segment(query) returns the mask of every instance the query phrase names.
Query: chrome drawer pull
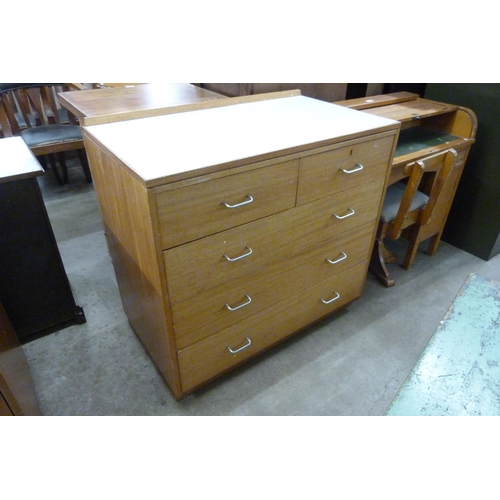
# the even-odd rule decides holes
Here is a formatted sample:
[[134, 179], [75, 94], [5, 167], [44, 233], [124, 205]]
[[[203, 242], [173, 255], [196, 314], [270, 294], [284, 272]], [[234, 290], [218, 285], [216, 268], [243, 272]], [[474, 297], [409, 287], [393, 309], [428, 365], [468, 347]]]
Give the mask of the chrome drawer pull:
[[325, 300], [321, 298], [321, 301], [325, 304], [329, 304], [339, 299], [340, 298], [340, 294], [337, 292], [335, 292], [336, 296], [329, 300]]
[[228, 208], [236, 208], [250, 203], [254, 201], [253, 197], [249, 195], [246, 195], [247, 200], [237, 204], [233, 205], [231, 205], [223, 201], [221, 203]]
[[235, 307], [231, 307], [227, 302], [225, 305], [225, 307], [230, 311], [235, 311], [240, 309], [250, 304], [252, 301], [251, 297], [249, 295], [245, 295], [245, 296], [247, 299], [247, 301]]
[[331, 264], [336, 264], [346, 259], [347, 257], [347, 255], [343, 252], [341, 250], [342, 257], [339, 258], [334, 261], [333, 261], [328, 258], [326, 258], [327, 262], [329, 262]]
[[340, 216], [336, 214], [332, 214], [338, 219], [341, 220], [349, 217], [355, 214], [355, 211], [353, 209], [349, 208], [348, 207], [349, 213], [345, 214], [347, 215]]
[[347, 174], [352, 174], [356, 172], [360, 171], [364, 169], [364, 167], [362, 164], [356, 163], [354, 168], [352, 170], [340, 169], [341, 171]]
[[235, 350], [231, 349], [228, 345], [227, 348], [231, 354], [236, 354], [241, 351], [247, 348], [251, 345], [252, 342], [251, 341], [248, 337], [245, 337], [247, 343], [241, 347]]
[[230, 258], [227, 254], [224, 254], [224, 258], [225, 257], [227, 261], [232, 262], [237, 261], [246, 257], [252, 254], [253, 251], [252, 250], [250, 247], [246, 246], [245, 248], [249, 251], [239, 256], [234, 258]]

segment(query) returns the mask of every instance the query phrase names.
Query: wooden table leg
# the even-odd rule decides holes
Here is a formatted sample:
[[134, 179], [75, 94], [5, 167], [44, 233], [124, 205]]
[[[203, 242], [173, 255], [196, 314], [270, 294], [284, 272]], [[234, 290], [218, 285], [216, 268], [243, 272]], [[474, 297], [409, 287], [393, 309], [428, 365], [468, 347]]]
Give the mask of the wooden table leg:
[[394, 262], [396, 258], [394, 254], [386, 249], [382, 238], [376, 238], [374, 243], [369, 268], [372, 273], [376, 276], [379, 281], [387, 287], [395, 286], [395, 280], [390, 275], [386, 266], [386, 262]]

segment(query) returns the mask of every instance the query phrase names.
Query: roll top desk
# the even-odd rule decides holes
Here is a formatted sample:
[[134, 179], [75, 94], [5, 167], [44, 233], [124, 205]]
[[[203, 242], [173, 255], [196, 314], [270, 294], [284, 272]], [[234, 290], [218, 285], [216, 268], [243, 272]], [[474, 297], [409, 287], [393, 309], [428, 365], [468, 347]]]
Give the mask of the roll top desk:
[[[477, 129], [477, 117], [471, 109], [461, 106], [421, 98], [416, 94], [405, 92], [394, 93], [336, 102], [337, 104], [371, 115], [398, 120], [401, 124], [401, 129], [390, 171], [388, 186], [406, 177], [406, 167], [412, 163], [452, 149], [457, 152], [457, 159], [447, 177], [437, 204], [433, 210], [431, 218], [425, 229], [424, 237], [429, 236], [428, 254], [433, 255], [437, 250], [470, 149], [475, 140]], [[393, 282], [384, 263], [387, 259], [393, 260], [382, 242], [377, 242], [374, 248], [371, 269], [383, 283]]]

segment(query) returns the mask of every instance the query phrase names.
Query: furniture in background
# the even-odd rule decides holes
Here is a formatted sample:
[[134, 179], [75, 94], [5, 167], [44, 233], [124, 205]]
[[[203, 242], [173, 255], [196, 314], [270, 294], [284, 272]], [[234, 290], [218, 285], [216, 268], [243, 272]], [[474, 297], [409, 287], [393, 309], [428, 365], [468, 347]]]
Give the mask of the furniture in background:
[[384, 84], [378, 83], [358, 84], [336, 83], [196, 83], [203, 88], [220, 93], [230, 97], [260, 94], [279, 91], [300, 90], [301, 94], [313, 98], [330, 102], [379, 94], [384, 93]]
[[471, 151], [464, 170], [462, 180], [458, 187], [443, 234], [443, 240], [486, 261], [500, 253], [500, 164], [498, 154], [500, 147], [500, 136], [498, 132], [498, 124], [500, 120], [500, 83], [461, 84], [451, 83], [433, 83], [426, 86], [426, 98], [455, 103], [473, 109], [479, 123], [475, 146]]
[[34, 386], [31, 376], [27, 360], [23, 349], [1, 302], [0, 303], [0, 416], [36, 416], [40, 415], [40, 411]]
[[450, 191], [444, 190], [445, 186], [452, 186], [447, 182], [449, 174], [453, 171], [458, 155], [454, 149], [450, 149], [445, 152], [430, 156], [416, 162], [423, 173], [421, 181], [418, 187], [419, 193], [427, 196], [427, 200], [419, 212], [415, 223], [403, 231], [407, 232], [408, 250], [402, 268], [409, 269], [412, 265], [420, 243], [429, 239], [426, 255], [433, 256], [436, 252], [441, 238], [444, 220], [435, 213], [435, 209], [440, 207], [449, 202]]
[[187, 104], [203, 103], [219, 99], [223, 99], [227, 97], [186, 83], [168, 83], [166, 84], [146, 84], [85, 90], [80, 92], [62, 92], [59, 97], [61, 104], [77, 116], [81, 125], [85, 124], [87, 119], [92, 119], [93, 123], [99, 123], [99, 117], [105, 116], [111, 118], [122, 119], [133, 118], [137, 112], [143, 112], [145, 117], [175, 111], [176, 107]]
[[95, 89], [99, 89], [117, 87], [134, 87], [134, 86], [146, 84], [146, 82], [119, 82], [117, 83], [92, 83], [91, 86], [87, 87], [88, 90], [90, 88]]
[[[66, 162], [66, 153], [73, 150], [77, 153], [88, 183], [92, 181], [80, 128], [76, 121], [74, 116], [61, 106], [58, 99], [58, 91], [70, 88], [64, 84], [13, 83], [0, 85], [0, 121], [3, 131], [4, 137], [21, 136], [33, 153], [39, 160], [46, 171], [50, 165], [58, 182], [65, 185], [68, 181], [68, 172]], [[57, 162], [62, 170], [59, 174]]]
[[441, 197], [448, 194], [443, 188], [457, 158], [457, 153], [452, 149], [445, 152], [408, 164], [405, 171], [408, 175], [407, 179], [398, 181], [387, 188], [371, 259], [370, 270], [387, 286], [394, 286], [394, 281], [389, 274], [385, 263], [395, 261], [394, 255], [389, 255], [385, 252], [384, 239], [397, 240], [404, 233], [409, 242], [407, 250], [402, 267], [409, 270], [412, 265], [420, 242], [430, 238], [427, 254], [433, 256], [437, 250], [440, 233], [442, 229], [438, 218], [434, 217], [434, 209], [442, 204]]
[[[464, 107], [420, 98], [415, 94], [404, 92], [343, 101], [336, 103], [369, 114], [393, 119], [402, 123], [388, 184], [391, 185], [407, 177], [411, 164], [450, 150], [456, 151], [457, 157], [442, 187], [442, 191], [425, 226], [416, 234], [417, 226], [412, 226], [400, 234], [405, 238], [415, 242], [415, 246], [426, 237], [433, 236], [428, 253], [435, 253], [445, 226], [448, 214], [471, 146], [474, 142], [477, 128], [477, 119], [473, 111]], [[396, 259], [385, 247], [383, 242], [380, 238], [375, 245], [372, 261], [375, 265], [371, 267], [378, 279], [386, 286], [392, 286], [394, 282], [385, 264]], [[430, 185], [423, 187], [429, 193]]]
[[299, 95], [297, 91], [215, 100], [202, 109], [187, 105], [182, 112], [155, 117], [84, 126], [83, 133], [105, 228], [108, 247], [113, 261], [124, 309], [132, 326], [176, 398], [181, 398], [222, 374], [352, 302], [362, 295], [386, 182], [400, 124], [394, 121], [361, 113]]
[[[385, 83], [383, 86], [383, 94], [390, 94], [400, 92], [409, 92], [414, 94], [418, 94], [421, 98], [425, 96], [426, 83]], [[361, 96], [355, 96], [358, 97], [363, 97]]]
[[229, 97], [234, 97], [252, 95], [283, 91], [300, 90], [302, 95], [330, 102], [341, 100], [346, 98], [347, 84], [343, 83], [199, 83], [198, 85], [205, 89], [213, 91]]
[[72, 324], [85, 322], [84, 310], [76, 305], [36, 178], [44, 173], [38, 161], [20, 137], [0, 139], [0, 299], [17, 334], [21, 340]]

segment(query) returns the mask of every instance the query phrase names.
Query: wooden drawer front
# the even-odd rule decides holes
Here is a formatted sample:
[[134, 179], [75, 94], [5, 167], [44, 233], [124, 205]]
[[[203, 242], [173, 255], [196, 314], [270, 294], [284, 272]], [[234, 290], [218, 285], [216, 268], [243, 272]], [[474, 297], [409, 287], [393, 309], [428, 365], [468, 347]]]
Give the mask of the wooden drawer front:
[[[156, 196], [160, 225], [162, 248], [168, 248], [240, 225], [290, 208], [295, 205], [296, 194], [298, 159], [268, 167], [187, 186], [181, 188], [159, 192]], [[224, 202], [235, 208], [225, 207]]]
[[[361, 295], [367, 270], [367, 262], [364, 262], [334, 277], [324, 281], [269, 308], [178, 352], [178, 357], [183, 391], [187, 392], [193, 389], [268, 347], [278, 342], [289, 334], [303, 328], [356, 299]], [[322, 300], [329, 301], [339, 295], [337, 299], [326, 305]], [[228, 347], [232, 349], [234, 353], [229, 352]]]
[[392, 135], [311, 156], [305, 157], [300, 160], [299, 173], [299, 181], [297, 201], [298, 205], [348, 189], [361, 184], [385, 178], [395, 137]]
[[[267, 267], [281, 261], [288, 261], [293, 256], [305, 251], [309, 248], [376, 219], [378, 212], [384, 179], [377, 183], [367, 184], [312, 203], [199, 240], [165, 251], [164, 256], [170, 302], [176, 304], [230, 281], [260, 272]], [[233, 258], [249, 253], [249, 249], [253, 250], [250, 255], [234, 262], [228, 261], [223, 255]], [[338, 219], [333, 214], [346, 218]]]
[[319, 244], [301, 253], [268, 267], [264, 267], [254, 274], [223, 284], [173, 306], [172, 311], [177, 348], [182, 349], [225, 328], [261, 311], [284, 299], [337, 274], [367, 259], [369, 254], [373, 232], [373, 225], [369, 224], [343, 234], [342, 236]]

